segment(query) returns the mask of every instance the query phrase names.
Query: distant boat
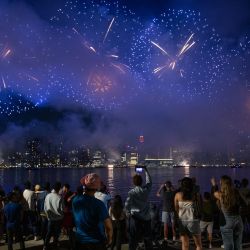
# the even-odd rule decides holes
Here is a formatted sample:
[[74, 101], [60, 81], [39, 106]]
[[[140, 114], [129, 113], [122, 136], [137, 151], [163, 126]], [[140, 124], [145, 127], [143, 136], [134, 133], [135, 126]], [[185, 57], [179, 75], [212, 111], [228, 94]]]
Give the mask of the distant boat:
[[241, 168], [243, 166], [239, 165], [232, 165], [231, 168]]
[[166, 158], [145, 158], [144, 162], [147, 167], [150, 168], [155, 168], [159, 167], [166, 168], [172, 168], [174, 167], [173, 160], [174, 159]]
[[24, 162], [23, 167], [27, 170], [38, 170], [39, 169], [38, 165], [35, 166], [34, 164], [32, 167], [32, 165], [25, 163]]

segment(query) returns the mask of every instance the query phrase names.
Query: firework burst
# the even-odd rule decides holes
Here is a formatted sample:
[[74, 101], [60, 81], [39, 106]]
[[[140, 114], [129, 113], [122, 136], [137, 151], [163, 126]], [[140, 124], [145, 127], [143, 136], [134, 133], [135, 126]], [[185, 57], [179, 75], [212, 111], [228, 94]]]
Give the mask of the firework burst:
[[[192, 39], [194, 34], [192, 34], [181, 48], [179, 52], [177, 53], [175, 57], [170, 56], [160, 45], [152, 41], [150, 42], [159, 49], [169, 58], [169, 62], [168, 62], [164, 65], [155, 68], [153, 72], [156, 74], [158, 74], [159, 79], [167, 68], [174, 70], [175, 69], [178, 62], [179, 60], [180, 62], [183, 56], [195, 43], [193, 40], [191, 43], [189, 43], [191, 39]], [[180, 76], [183, 77], [183, 74], [184, 70], [179, 68]]]
[[92, 93], [95, 92], [105, 93], [112, 90], [112, 86], [116, 86], [116, 81], [111, 81], [112, 78], [100, 72], [105, 70], [105, 68], [110, 68], [110, 67], [117, 71], [118, 73], [125, 74], [126, 72], [129, 68], [129, 66], [118, 61], [119, 60], [119, 56], [117, 54], [113, 54], [106, 51], [103, 48], [105, 44], [105, 40], [107, 39], [108, 35], [111, 31], [111, 29], [115, 19], [115, 17], [113, 17], [109, 24], [103, 40], [103, 42], [99, 48], [94, 47], [94, 45], [90, 45], [90, 43], [84, 39], [78, 31], [74, 28], [72, 28], [73, 31], [78, 35], [79, 35], [85, 47], [97, 57], [95, 67], [91, 72], [88, 77], [87, 84], [87, 86], [93, 86], [94, 90]]
[[143, 72], [145, 78], [151, 87], [152, 91], [157, 92], [159, 88], [161, 93], [169, 94], [158, 98], [164, 100], [177, 97], [180, 100], [186, 101], [198, 97], [202, 96], [210, 98], [218, 92], [219, 84], [223, 90], [222, 83], [223, 75], [225, 65], [228, 65], [228, 57], [223, 49], [222, 41], [216, 32], [207, 24], [206, 20], [202, 18], [200, 14], [194, 11], [174, 10], [168, 10], [168, 12], [162, 14], [159, 18], [155, 18], [145, 25], [133, 46], [134, 64], [138, 70]]
[[[70, 53], [74, 62], [80, 65], [75, 71], [73, 82], [73, 90], [75, 98], [81, 101], [85, 105], [90, 105], [95, 108], [100, 108], [108, 109], [113, 108], [129, 101], [140, 88], [142, 82], [138, 84], [138, 79], [130, 64], [131, 60], [131, 54], [130, 43], [134, 38], [140, 24], [137, 17], [124, 7], [119, 6], [118, 3], [108, 4], [104, 2], [99, 5], [94, 3], [94, 1], [78, 3], [73, 4], [72, 1], [66, 3], [64, 7], [58, 10], [58, 15], [52, 17], [52, 22], [64, 22], [68, 28], [60, 29], [60, 32], [67, 32], [69, 39], [77, 41], [81, 47], [79, 47], [78, 54], [74, 55], [73, 49]], [[79, 5], [83, 11], [79, 11]], [[68, 91], [66, 86], [65, 91]]]
[[[49, 30], [49, 25], [46, 26], [34, 17], [30, 18], [30, 10], [26, 10], [26, 6], [20, 6], [18, 11], [20, 15], [16, 15], [16, 5], [12, 5], [7, 7], [1, 1], [0, 6], [1, 11], [0, 20], [1, 26], [0, 35], [1, 39], [0, 44], [0, 88], [6, 94], [1, 95], [1, 104], [2, 114], [13, 114], [23, 112], [27, 111], [31, 108], [42, 104], [46, 104], [50, 95], [50, 88], [53, 84], [54, 79], [49, 78], [54, 72], [50, 72], [51, 64], [51, 51], [49, 45], [54, 41], [51, 30]], [[13, 93], [14, 99], [10, 98]]]

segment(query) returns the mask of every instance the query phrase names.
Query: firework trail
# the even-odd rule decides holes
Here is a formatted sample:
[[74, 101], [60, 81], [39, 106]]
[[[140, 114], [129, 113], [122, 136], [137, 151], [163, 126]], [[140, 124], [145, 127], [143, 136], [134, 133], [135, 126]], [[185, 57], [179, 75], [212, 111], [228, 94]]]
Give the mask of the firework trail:
[[7, 50], [3, 52], [3, 54], [2, 58], [5, 59], [11, 52], [10, 48], [9, 50], [8, 48]]
[[177, 56], [178, 57], [179, 57], [188, 51], [195, 43], [194, 41], [190, 44], [188, 44], [190, 40], [191, 40], [194, 35], [193, 33], [188, 39], [181, 49]]
[[39, 82], [39, 79], [37, 77], [27, 74], [25, 75], [30, 79], [35, 80], [33, 81]]
[[3, 87], [4, 88], [6, 88], [6, 85], [5, 80], [3, 76], [1, 76]]
[[[171, 57], [167, 51], [161, 46], [157, 43], [153, 41], [151, 41], [151, 43], [166, 55], [171, 59], [170, 63], [168, 63], [162, 66], [155, 68], [153, 71], [154, 74], [158, 74], [158, 77], [160, 77], [163, 75], [158, 73], [160, 73], [167, 68], [169, 68], [172, 70], [174, 70], [177, 64], [177, 61], [179, 61], [183, 58], [180, 57], [183, 56], [195, 43], [193, 40], [190, 45], [189, 42], [192, 38], [193, 38], [194, 34], [192, 34], [185, 43], [182, 47], [179, 52], [176, 56], [175, 58]], [[180, 76], [183, 77], [183, 73], [184, 71], [182, 68], [180, 71]]]
[[115, 19], [115, 17], [113, 17], [110, 23], [105, 35], [103, 41], [104, 44], [105, 42], [105, 41], [110, 31], [112, 26]]
[[[1, 56], [0, 57], [2, 61], [6, 59], [10, 54], [11, 53], [11, 49], [6, 46], [6, 47], [2, 49], [1, 54], [0, 52]], [[5, 79], [2, 74], [1, 76], [2, 84], [4, 89], [8, 88], [7, 87], [7, 83], [6, 85]]]
[[171, 56], [165, 51], [167, 50], [165, 50], [158, 44], [153, 41], [151, 41], [151, 43], [161, 50], [164, 54], [171, 58]]

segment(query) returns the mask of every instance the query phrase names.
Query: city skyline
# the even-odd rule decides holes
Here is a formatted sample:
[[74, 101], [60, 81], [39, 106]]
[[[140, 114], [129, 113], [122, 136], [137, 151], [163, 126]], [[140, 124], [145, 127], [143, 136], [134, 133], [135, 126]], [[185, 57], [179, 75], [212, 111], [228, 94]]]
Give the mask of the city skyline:
[[39, 137], [56, 143], [63, 139], [68, 148], [86, 145], [103, 149], [119, 148], [124, 145], [136, 145], [142, 135], [145, 151], [156, 154], [159, 148], [181, 147], [185, 151], [194, 153], [203, 152], [214, 154], [218, 152], [240, 154], [240, 152], [250, 153], [250, 95], [249, 69], [250, 55], [250, 24], [249, 2], [242, 0], [236, 3], [232, 1], [198, 1], [194, 0], [160, 1], [156, 4], [152, 1], [67, 1], [61, 0], [49, 1], [33, 0], [11, 1], [5, 0], [0, 2], [0, 110], [0, 157], [6, 153], [24, 147], [27, 139]]
[[92, 147], [88, 145], [83, 145], [70, 148], [65, 144], [62, 141], [57, 144], [53, 141], [45, 141], [38, 138], [34, 138], [21, 143], [24, 145], [17, 151], [12, 150], [1, 156], [0, 167], [6, 168], [10, 167], [14, 168], [19, 167], [27, 168], [70, 167], [80, 168], [87, 167], [106, 167], [110, 165], [121, 167], [132, 166], [139, 164], [154, 166], [159, 162], [159, 166], [166, 166], [170, 167], [177, 166], [201, 166], [205, 167], [210, 166], [230, 166], [237, 167], [241, 166], [246, 167], [250, 166], [250, 158], [247, 150], [241, 150], [238, 152], [217, 152], [185, 151], [187, 149], [181, 147], [159, 148], [154, 152], [145, 151], [144, 142], [141, 135], [136, 145], [124, 145], [118, 148], [105, 148]]

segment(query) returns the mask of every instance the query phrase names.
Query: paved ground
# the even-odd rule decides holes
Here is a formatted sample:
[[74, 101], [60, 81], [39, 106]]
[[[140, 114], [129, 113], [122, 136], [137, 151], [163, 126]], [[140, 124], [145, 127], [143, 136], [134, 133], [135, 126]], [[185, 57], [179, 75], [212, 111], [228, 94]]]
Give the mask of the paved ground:
[[[38, 241], [30, 240], [29, 241], [25, 241], [25, 243], [26, 249], [31, 250], [42, 250], [43, 246], [43, 242], [42, 240]], [[69, 243], [65, 237], [64, 237], [60, 239], [61, 246], [56, 250], [66, 250], [70, 249]], [[181, 245], [179, 241], [175, 242], [173, 242], [169, 241], [168, 247], [167, 250], [177, 250], [181, 249]], [[223, 250], [220, 246], [221, 242], [219, 241], [215, 241], [213, 250]], [[250, 245], [249, 243], [247, 244], [243, 244], [243, 248], [246, 250], [250, 250]], [[7, 245], [0, 245], [0, 249], [3, 250], [8, 250], [8, 249]], [[13, 247], [13, 250], [16, 250], [20, 249], [19, 246], [19, 244], [15, 244]], [[126, 250], [128, 249], [128, 245], [126, 244], [125, 243], [122, 247], [122, 250]], [[193, 244], [191, 241], [190, 249], [195, 249]], [[206, 249], [207, 245], [208, 244], [204, 243], [204, 249]], [[52, 246], [51, 249], [52, 250], [53, 250]]]

